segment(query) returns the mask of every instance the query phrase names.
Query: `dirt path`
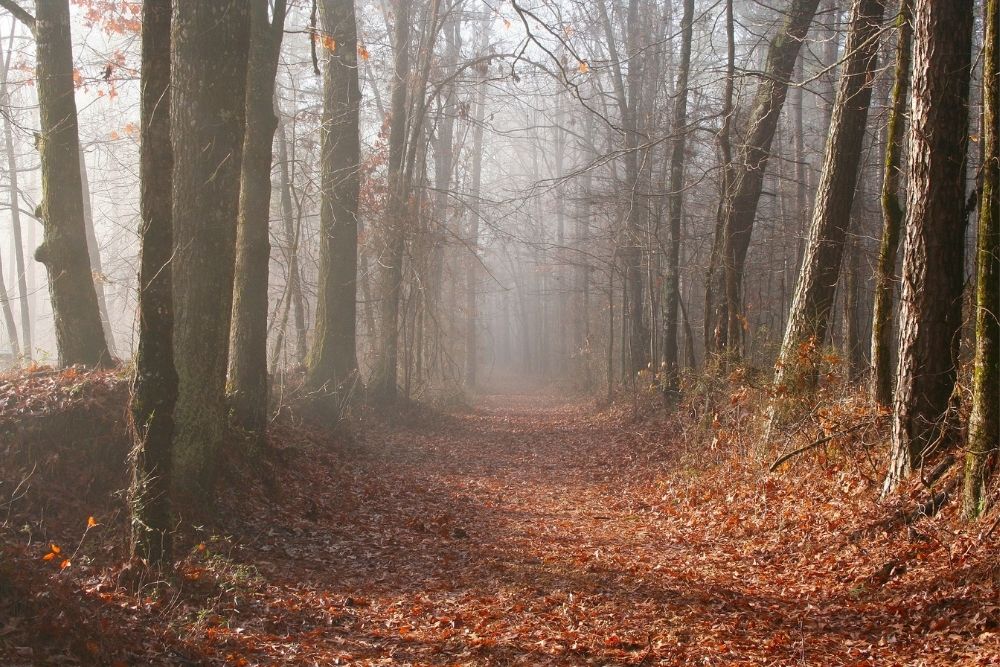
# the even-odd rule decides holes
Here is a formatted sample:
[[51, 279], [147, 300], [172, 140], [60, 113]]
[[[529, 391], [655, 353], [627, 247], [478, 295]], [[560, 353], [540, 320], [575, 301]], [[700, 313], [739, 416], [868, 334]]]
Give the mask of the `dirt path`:
[[[782, 494], [792, 489], [779, 483], [726, 492], [722, 478], [700, 485], [684, 482], [687, 473], [654, 456], [649, 433], [635, 432], [554, 396], [534, 395], [485, 396], [480, 407], [467, 414], [428, 418], [404, 428], [369, 434], [342, 456], [304, 450], [297, 463], [304, 477], [283, 491], [282, 503], [251, 518], [235, 549], [218, 560], [236, 582], [229, 610], [198, 629], [236, 663], [349, 664], [824, 664], [908, 664], [917, 657], [952, 665], [957, 657], [996, 650], [993, 633], [966, 632], [941, 645], [931, 615], [913, 617], [903, 604], [858, 583], [860, 550], [845, 544], [821, 545], [821, 538], [837, 528], [827, 524], [851, 515], [850, 497], [782, 503]], [[982, 602], [943, 595], [937, 615], [971, 615]], [[834, 502], [844, 506], [821, 515], [816, 507]], [[209, 541], [207, 555], [223, 548]]]

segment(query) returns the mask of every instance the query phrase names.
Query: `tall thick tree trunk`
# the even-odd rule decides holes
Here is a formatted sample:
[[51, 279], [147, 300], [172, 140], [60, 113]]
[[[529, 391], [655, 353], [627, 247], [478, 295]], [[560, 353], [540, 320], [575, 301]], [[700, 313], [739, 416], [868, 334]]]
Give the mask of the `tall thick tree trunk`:
[[[734, 167], [733, 179], [724, 199], [716, 246], [722, 249], [729, 247], [729, 252], [723, 251], [710, 269], [707, 288], [714, 296], [711, 311], [707, 313], [709, 332], [727, 327], [729, 335], [710, 336], [716, 345], [714, 352], [722, 352], [738, 343], [732, 337], [738, 330], [743, 272], [772, 143], [787, 92], [788, 83], [802, 44], [820, 0], [792, 0], [784, 23], [770, 44], [765, 68], [746, 127], [749, 128]], [[727, 299], [718, 298], [726, 293]]]
[[895, 271], [900, 236], [904, 215], [901, 190], [902, 160], [906, 122], [905, 117], [909, 83], [912, 33], [911, 16], [911, 0], [899, 0], [897, 31], [895, 78], [887, 129], [881, 204], [883, 223], [877, 266], [875, 273], [875, 287], [872, 320], [871, 359], [872, 376], [870, 389], [872, 400], [881, 407], [888, 408], [892, 401], [892, 374], [891, 361], [893, 342], [893, 309], [895, 286]]
[[775, 385], [778, 389], [772, 408], [771, 418], [781, 418], [783, 389], [791, 389], [792, 395], [800, 395], [799, 389], [812, 389], [818, 371], [811, 355], [802, 355], [804, 347], [821, 346], [825, 341], [841, 267], [856, 189], [878, 52], [878, 35], [883, 15], [883, 0], [854, 0], [845, 60], [833, 112], [822, 171], [806, 248], [783, 342], [776, 366]]
[[693, 30], [694, 0], [685, 0], [681, 25], [681, 46], [679, 68], [676, 86], [671, 131], [675, 137], [672, 142], [669, 175], [667, 210], [668, 224], [667, 262], [664, 325], [664, 355], [667, 389], [672, 392], [677, 390], [679, 383], [679, 348], [678, 344], [680, 289], [680, 247], [681, 219], [683, 211], [684, 165], [687, 128], [688, 83], [689, 79]]
[[403, 173], [408, 122], [408, 90], [410, 67], [410, 0], [397, 0], [393, 42], [394, 56], [390, 128], [388, 147], [388, 201], [385, 214], [385, 232], [386, 250], [381, 260], [379, 340], [372, 391], [375, 400], [384, 403], [394, 402], [397, 394], [399, 312], [401, 299], [408, 202], [408, 194]]
[[963, 267], [965, 224], [965, 162], [968, 137], [968, 104], [974, 0], [918, 0], [914, 1], [913, 90], [910, 106], [911, 127], [908, 157], [908, 177], [899, 338], [900, 344], [893, 409], [892, 454], [883, 490], [890, 493], [910, 471], [919, 466], [927, 450], [949, 434], [948, 408], [955, 382], [962, 314]]
[[80, 171], [79, 142], [70, 23], [69, 0], [38, 0], [34, 29], [37, 49], [36, 73], [41, 133], [38, 141], [41, 158], [44, 241], [34, 255], [46, 267], [53, 312], [57, 347], [60, 365], [82, 364], [92, 366], [109, 363], [110, 355], [103, 330], [88, 252]]
[[225, 389], [233, 288], [242, 155], [245, 124], [246, 77], [250, 37], [250, 8], [243, 0], [214, 0], [210, 2], [180, 2], [175, 4], [172, 31], [171, 86], [171, 135], [174, 161], [172, 210], [174, 235], [173, 296], [175, 306], [174, 355], [179, 383], [175, 417], [173, 488], [176, 496], [189, 503], [210, 501], [221, 446], [228, 422]]
[[328, 53], [323, 81], [324, 101], [322, 143], [321, 203], [320, 222], [321, 227], [319, 295], [312, 353], [308, 362], [307, 380], [313, 389], [338, 394], [356, 377], [358, 368], [356, 345], [358, 254], [358, 202], [360, 183], [360, 153], [359, 130], [360, 91], [358, 78], [357, 31], [353, 0], [325, 0], [321, 5], [323, 28], [336, 47]]
[[966, 516], [976, 517], [984, 511], [988, 483], [996, 464], [997, 449], [1000, 444], [1000, 0], [986, 0], [984, 7], [985, 32], [983, 62], [983, 166], [977, 250], [978, 276], [976, 299], [976, 345], [972, 411], [970, 416], [964, 497]]
[[[10, 114], [3, 114], [4, 149], [6, 153], [9, 184], [9, 202], [10, 206], [17, 288], [21, 329], [21, 352], [27, 361], [31, 360], [34, 353], [32, 337], [32, 325], [29, 304], [29, 294], [27, 286], [27, 271], [24, 255], [24, 246], [19, 205], [20, 193], [18, 180], [17, 163]], [[5, 65], [0, 71], [0, 106], [9, 107], [10, 101], [7, 85], [7, 77], [10, 53], [4, 59]], [[0, 48], [0, 57], [2, 57], [2, 48]], [[14, 30], [10, 38], [13, 40]]]
[[131, 554], [153, 565], [171, 560], [170, 482], [172, 463], [173, 411], [177, 393], [177, 377], [173, 363], [172, 238], [172, 152], [170, 136], [170, 72], [171, 0], [145, 0], [142, 10], [142, 46], [140, 128], [141, 253], [139, 283], [139, 339], [130, 406], [133, 447], [131, 458], [132, 478], [129, 497], [131, 513]]
[[272, 18], [268, 18], [269, 0], [250, 0], [251, 44], [246, 80], [246, 129], [243, 143], [231, 332], [229, 337], [228, 400], [234, 423], [252, 435], [261, 435], [266, 428], [268, 400], [267, 335], [269, 265], [270, 255], [269, 225], [270, 217], [272, 148], [277, 119], [274, 109], [275, 82], [286, 9], [286, 0], [276, 0], [271, 8]]

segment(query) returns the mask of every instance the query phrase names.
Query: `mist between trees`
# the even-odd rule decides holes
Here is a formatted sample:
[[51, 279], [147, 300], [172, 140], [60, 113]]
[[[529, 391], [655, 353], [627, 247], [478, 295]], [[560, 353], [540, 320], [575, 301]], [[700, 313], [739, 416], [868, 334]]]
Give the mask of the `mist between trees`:
[[[562, 0], [551, 2], [456, 0], [276, 0], [120, 3], [97, 0], [0, 0], [4, 151], [0, 251], [4, 365], [134, 365], [135, 543], [145, 559], [169, 554], [167, 497], [182, 505], [207, 497], [218, 474], [220, 443], [233, 424], [259, 447], [279, 395], [294, 388], [312, 408], [336, 422], [353, 403], [458, 402], [497, 381], [555, 382], [605, 396], [654, 384], [668, 407], [702, 378], [742, 369], [773, 382], [768, 419], [773, 430], [802, 414], [831, 364], [892, 415], [892, 442], [885, 492], [892, 493], [930, 451], [967, 433], [966, 511], [973, 516], [983, 510], [998, 430], [997, 3], [993, 0], [793, 0], [782, 4], [741, 0]], [[973, 405], [967, 430], [955, 420], [961, 400]], [[966, 395], [955, 391], [961, 368], [974, 368]]]

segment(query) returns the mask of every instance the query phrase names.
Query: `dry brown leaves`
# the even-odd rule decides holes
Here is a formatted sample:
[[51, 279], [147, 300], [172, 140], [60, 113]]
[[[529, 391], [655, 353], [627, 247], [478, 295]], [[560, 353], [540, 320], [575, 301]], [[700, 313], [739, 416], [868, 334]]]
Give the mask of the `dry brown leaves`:
[[[905, 529], [865, 532], [894, 510], [875, 501], [876, 490], [857, 466], [832, 452], [818, 452], [789, 474], [767, 475], [764, 461], [710, 449], [675, 421], [636, 424], [615, 411], [601, 413], [542, 394], [491, 396], [470, 413], [407, 420], [408, 426], [389, 427], [369, 419], [350, 440], [282, 423], [272, 435], [280, 453], [268, 483], [245, 480], [224, 489], [218, 526], [191, 535], [174, 583], [155, 594], [116, 587], [112, 566], [58, 570], [41, 559], [51, 546], [39, 543], [24, 549], [23, 561], [51, 567], [45, 576], [68, 583], [94, 616], [126, 628], [131, 646], [99, 646], [101, 661], [152, 659], [235, 665], [296, 664], [541, 664], [788, 665], [997, 664], [1000, 654], [996, 535], [979, 542], [981, 526], [965, 527], [949, 511]], [[14, 656], [16, 632], [0, 624], [0, 655]]]

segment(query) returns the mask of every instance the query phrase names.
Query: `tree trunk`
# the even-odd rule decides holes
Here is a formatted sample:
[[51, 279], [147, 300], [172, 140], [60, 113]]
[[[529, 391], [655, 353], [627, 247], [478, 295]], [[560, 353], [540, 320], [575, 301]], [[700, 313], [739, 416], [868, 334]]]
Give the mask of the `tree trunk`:
[[323, 84], [324, 102], [322, 143], [321, 244], [319, 295], [312, 353], [308, 362], [307, 378], [311, 388], [333, 394], [350, 389], [348, 385], [357, 375], [356, 319], [358, 256], [357, 251], [358, 229], [357, 225], [360, 178], [359, 110], [360, 96], [358, 77], [357, 32], [353, 0], [325, 0], [322, 4], [323, 28], [336, 45], [327, 59]]
[[832, 116], [825, 157], [804, 257], [775, 374], [776, 397], [772, 406], [771, 417], [780, 419], [783, 409], [781, 397], [786, 390], [797, 396], [813, 387], [818, 370], [811, 355], [802, 354], [803, 349], [822, 346], [826, 338], [854, 200], [877, 59], [878, 37], [884, 9], [882, 0], [855, 0], [842, 75]]
[[[820, 0], [793, 0], [785, 22], [770, 44], [765, 68], [747, 124], [748, 132], [734, 168], [733, 180], [724, 198], [720, 228], [717, 232], [722, 237], [715, 242], [719, 248], [730, 248], [711, 269], [708, 278], [710, 292], [716, 296], [712, 304], [712, 311], [706, 314], [709, 319], [708, 332], [725, 326], [729, 333], [725, 336], [716, 336], [717, 353], [736, 346], [733, 336], [738, 333], [741, 314], [740, 296], [743, 273], [771, 146], [787, 91], [788, 83], [803, 41]], [[718, 299], [720, 294], [727, 294], [727, 299]]]
[[41, 156], [42, 188], [42, 216], [44, 228], [44, 242], [36, 251], [35, 256], [47, 269], [60, 366], [79, 364], [94, 366], [110, 363], [110, 355], [102, 327], [87, 246], [80, 168], [79, 145], [70, 23], [69, 0], [38, 0], [34, 31], [37, 49], [36, 73], [41, 133], [38, 143]]
[[468, 240], [469, 257], [467, 257], [465, 281], [467, 326], [466, 331], [465, 385], [468, 390], [475, 389], [477, 378], [476, 374], [478, 357], [477, 336], [478, 317], [477, 312], [477, 292], [480, 258], [479, 254], [480, 192], [486, 95], [485, 75], [486, 71], [485, 63], [481, 71], [478, 87], [473, 134], [472, 165], [469, 185], [472, 201], [469, 207]]
[[12, 310], [10, 306], [9, 296], [6, 285], [3, 278], [3, 272], [2, 261], [0, 261], [0, 307], [3, 313], [4, 324], [15, 365], [20, 354], [20, 349], [15, 322]]
[[410, 0], [397, 0], [393, 42], [394, 56], [390, 128], [388, 147], [388, 199], [385, 215], [386, 252], [381, 260], [382, 266], [380, 292], [380, 335], [372, 391], [376, 401], [386, 403], [394, 402], [397, 394], [399, 309], [401, 296], [408, 202], [408, 194], [403, 172], [408, 121], [408, 88], [410, 68], [409, 50], [410, 44]]
[[685, 0], [681, 22], [681, 50], [671, 129], [674, 136], [671, 149], [670, 168], [667, 202], [669, 231], [666, 261], [667, 265], [664, 325], [664, 355], [666, 378], [665, 387], [675, 393], [679, 385], [679, 348], [678, 344], [680, 288], [680, 245], [681, 219], [683, 212], [684, 164], [687, 128], [688, 80], [689, 79], [693, 30], [694, 0]]
[[968, 104], [974, 0], [918, 0], [914, 3], [913, 90], [910, 106], [911, 131], [909, 144], [907, 202], [903, 258], [899, 350], [893, 411], [892, 453], [883, 491], [892, 492], [909, 472], [919, 465], [927, 451], [950, 433], [949, 405], [955, 381], [962, 313], [963, 267], [965, 224], [965, 161], [968, 138]]
[[303, 300], [301, 271], [298, 258], [299, 233], [293, 208], [292, 186], [289, 167], [289, 155], [284, 127], [279, 125], [278, 136], [278, 143], [280, 170], [280, 203], [282, 214], [283, 226], [287, 247], [287, 282], [286, 291], [291, 302], [296, 333], [295, 360], [300, 365], [305, 363], [307, 350], [305, 317]]
[[110, 354], [113, 358], [118, 356], [107, 304], [106, 292], [104, 286], [106, 278], [104, 274], [100, 254], [100, 248], [96, 235], [86, 162], [82, 146], [79, 150], [79, 159], [83, 208], [88, 253], [98, 304], [102, 328]]
[[717, 139], [721, 160], [720, 202], [718, 206], [714, 240], [705, 288], [704, 328], [703, 332], [707, 364], [710, 353], [723, 351], [729, 347], [728, 337], [729, 323], [724, 319], [716, 319], [735, 311], [731, 296], [732, 268], [732, 243], [725, 221], [725, 214], [732, 189], [735, 173], [732, 157], [732, 131], [734, 111], [735, 59], [734, 16], [733, 0], [726, 0], [725, 10], [726, 20], [727, 58], [725, 85], [722, 103], [722, 124]]
[[[437, 352], [450, 332], [445, 326], [436, 309], [442, 306], [445, 292], [444, 277], [446, 263], [451, 265], [454, 253], [450, 249], [453, 235], [457, 235], [452, 228], [453, 212], [449, 204], [452, 175], [456, 158], [455, 123], [458, 97], [454, 83], [449, 81], [441, 95], [434, 149], [434, 196], [433, 203], [436, 228], [428, 300], [434, 314], [432, 320], [436, 326], [436, 335], [427, 337], [429, 347], [434, 346], [435, 354], [431, 354], [431, 365], [437, 358], [442, 380], [447, 381], [446, 365]], [[458, 64], [461, 47], [462, 13], [458, 12], [445, 20], [444, 31], [445, 35], [444, 76], [452, 76]]]
[[996, 453], [1000, 436], [1000, 201], [1000, 0], [986, 0], [984, 7], [983, 104], [983, 171], [979, 210], [979, 222], [977, 252], [978, 276], [976, 299], [976, 344], [972, 410], [969, 421], [969, 436], [964, 495], [966, 516], [973, 518], [984, 512], [989, 480], [996, 464]]
[[142, 45], [140, 131], [141, 250], [139, 284], [139, 339], [130, 406], [133, 447], [131, 458], [132, 480], [129, 496], [131, 515], [131, 554], [153, 565], [171, 561], [172, 556], [170, 506], [170, 488], [174, 406], [177, 394], [177, 377], [173, 362], [172, 241], [173, 237], [171, 208], [172, 154], [170, 139], [170, 68], [171, 0], [145, 0], [142, 10]]
[[[861, 306], [862, 281], [861, 268], [862, 250], [857, 237], [846, 240], [847, 264], [845, 268], [844, 335], [845, 352], [847, 367], [847, 379], [854, 384], [864, 372], [865, 361], [861, 341]], [[861, 219], [854, 222], [856, 231], [861, 229]], [[864, 189], [860, 192], [864, 195]]]
[[176, 496], [189, 503], [210, 501], [218, 459], [227, 424], [225, 389], [233, 288], [241, 167], [245, 122], [246, 77], [250, 37], [250, 13], [248, 4], [239, 0], [214, 0], [210, 2], [182, 2], [175, 4], [172, 31], [171, 88], [172, 145], [174, 158], [172, 207], [174, 239], [173, 297], [175, 306], [174, 354], [179, 383], [175, 419], [173, 488]]
[[639, 140], [638, 116], [642, 77], [642, 54], [639, 47], [640, 17], [640, 0], [629, 0], [627, 14], [627, 53], [629, 64], [626, 82], [627, 88], [627, 107], [623, 125], [625, 136], [625, 169], [628, 198], [625, 232], [625, 243], [622, 254], [629, 305], [627, 315], [629, 326], [628, 351], [628, 369], [632, 375], [646, 367], [649, 343], [643, 316], [645, 302], [642, 269], [643, 248], [642, 203], [639, 191], [640, 179], [638, 152]]
[[[20, 192], [18, 180], [17, 163], [12, 130], [9, 114], [3, 114], [4, 143], [7, 161], [9, 184], [9, 196], [14, 252], [14, 264], [18, 291], [21, 331], [22, 353], [26, 361], [30, 361], [34, 353], [32, 338], [32, 327], [29, 304], [29, 293], [27, 285], [27, 271], [24, 256], [24, 247], [19, 204]], [[10, 100], [7, 85], [7, 75], [11, 54], [7, 54], [0, 81], [0, 105], [10, 108]], [[15, 34], [12, 29], [11, 40]]]
[[900, 236], [904, 214], [900, 191], [902, 156], [906, 123], [905, 119], [909, 82], [912, 32], [911, 17], [911, 0], [900, 0], [897, 21], [897, 34], [895, 77], [887, 130], [881, 203], [883, 223], [875, 280], [875, 289], [872, 322], [871, 357], [872, 376], [871, 383], [871, 398], [879, 407], [888, 408], [892, 401], [892, 382], [891, 353], [893, 345], [893, 308], [895, 285], [895, 269]]
[[267, 333], [269, 264], [270, 256], [269, 223], [270, 219], [272, 150], [277, 121], [273, 103], [276, 75], [286, 9], [286, 0], [276, 0], [272, 7], [273, 19], [268, 19], [269, 0], [250, 0], [249, 5], [251, 29], [249, 61], [247, 65], [245, 110], [246, 128], [243, 141], [231, 330], [229, 340], [228, 401], [234, 423], [253, 436], [260, 436], [266, 429], [268, 401]]

